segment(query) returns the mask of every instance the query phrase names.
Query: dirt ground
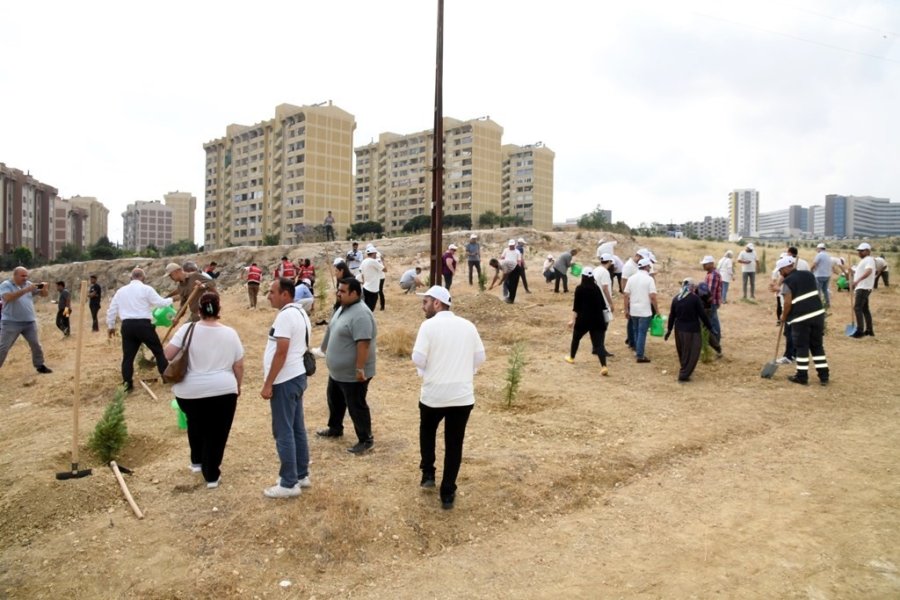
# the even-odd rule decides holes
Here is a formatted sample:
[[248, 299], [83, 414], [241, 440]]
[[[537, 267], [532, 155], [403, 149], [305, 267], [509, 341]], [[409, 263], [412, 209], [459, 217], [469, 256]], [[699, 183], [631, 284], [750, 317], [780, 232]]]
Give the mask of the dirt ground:
[[[269, 500], [261, 492], [278, 476], [268, 403], [260, 398], [262, 353], [274, 309], [248, 310], [244, 289], [234, 277], [224, 279], [223, 321], [237, 330], [245, 346], [246, 375], [218, 489], [209, 490], [190, 472], [186, 436], [178, 429], [168, 386], [151, 382], [159, 402], [140, 390], [128, 397], [126, 415], [131, 440], [119, 462], [135, 470], [126, 479], [146, 518], [135, 519], [110, 473], [83, 446], [119, 380], [120, 345], [85, 327], [81, 372], [81, 465], [95, 469], [90, 477], [58, 482], [53, 475], [70, 467], [76, 336], [64, 340], [53, 324], [54, 304], [39, 303], [41, 338], [52, 375], [35, 375], [25, 341], [18, 341], [0, 375], [0, 598], [798, 598], [900, 598], [900, 405], [898, 401], [898, 307], [896, 287], [877, 290], [872, 299], [877, 337], [855, 340], [842, 335], [850, 315], [848, 295], [835, 296], [826, 342], [832, 385], [801, 387], [786, 381], [793, 368], [782, 366], [773, 380], [760, 379], [760, 368], [772, 358], [777, 331], [771, 294], [758, 289], [758, 304], [741, 302], [735, 286], [721, 312], [725, 358], [700, 365], [690, 384], [678, 385], [674, 340], [648, 339], [651, 364], [636, 364], [625, 346], [621, 298], [609, 333], [610, 377], [604, 379], [585, 339], [574, 365], [566, 364], [571, 295], [553, 294], [539, 275], [542, 257], [573, 245], [592, 255], [594, 235], [535, 234], [527, 272], [532, 291], [510, 306], [459, 277], [452, 287], [455, 312], [478, 324], [489, 358], [476, 377], [477, 405], [470, 422], [455, 509], [443, 512], [436, 493], [418, 488], [418, 379], [407, 354], [422, 316], [419, 298], [401, 295], [395, 281], [427, 244], [425, 238], [383, 242], [390, 270], [386, 311], [376, 311], [379, 334], [378, 372], [369, 391], [376, 442], [373, 452], [359, 458], [344, 451], [354, 439], [326, 440], [310, 435], [313, 487], [294, 500]], [[723, 254], [726, 244], [654, 239], [642, 240], [659, 256], [663, 313], [681, 276], [700, 274], [699, 257]], [[309, 434], [326, 423], [324, 361], [304, 397]], [[503, 397], [509, 350], [523, 341], [527, 363], [521, 391], [509, 407]], [[510, 233], [484, 235], [491, 251]], [[623, 241], [618, 253], [625, 258], [638, 242]], [[325, 327], [314, 328], [313, 345], [321, 340]], [[778, 251], [768, 248], [769, 267]]]

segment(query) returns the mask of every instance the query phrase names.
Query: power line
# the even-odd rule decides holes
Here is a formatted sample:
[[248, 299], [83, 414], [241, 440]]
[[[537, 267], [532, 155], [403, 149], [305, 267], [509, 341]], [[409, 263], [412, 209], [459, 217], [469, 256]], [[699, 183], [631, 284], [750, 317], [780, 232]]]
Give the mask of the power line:
[[881, 29], [864, 24], [833, 16], [808, 9], [788, 4], [787, 5], [788, 7], [799, 12], [803, 12], [822, 18], [850, 25], [877, 33], [888, 35], [895, 37], [900, 37], [900, 34], [887, 30]]

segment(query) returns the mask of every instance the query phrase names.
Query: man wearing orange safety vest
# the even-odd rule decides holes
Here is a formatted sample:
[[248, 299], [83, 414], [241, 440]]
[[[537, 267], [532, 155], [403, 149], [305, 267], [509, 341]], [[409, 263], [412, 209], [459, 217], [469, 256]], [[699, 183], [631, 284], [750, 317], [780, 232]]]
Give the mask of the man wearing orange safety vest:
[[260, 287], [263, 273], [262, 269], [254, 262], [248, 267], [246, 269], [245, 273], [247, 281], [247, 285], [250, 308], [256, 308], [258, 292]]

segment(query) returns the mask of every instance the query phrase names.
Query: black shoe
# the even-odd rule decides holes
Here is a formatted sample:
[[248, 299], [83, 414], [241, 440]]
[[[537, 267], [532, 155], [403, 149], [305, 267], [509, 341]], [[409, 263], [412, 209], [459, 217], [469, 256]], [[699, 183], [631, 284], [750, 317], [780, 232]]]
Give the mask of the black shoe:
[[125, 393], [128, 394], [132, 393], [134, 389], [133, 383], [125, 382], [123, 382], [122, 386], [123, 386]]
[[787, 378], [790, 382], [802, 385], [808, 385], [808, 380], [806, 379], [802, 379], [795, 375], [792, 375]]
[[858, 331], [857, 331], [852, 335], [850, 337], [859, 339], [865, 337], [865, 333]]
[[36, 372], [43, 374], [48, 374], [52, 373], [52, 370], [47, 367], [47, 366], [42, 364], [36, 368]]
[[343, 431], [339, 431], [329, 428], [325, 428], [316, 431], [316, 435], [320, 437], [331, 437], [338, 438], [343, 436]]
[[829, 382], [828, 378], [823, 380], [820, 380], [820, 385], [824, 387], [824, 386], [828, 386]]
[[447, 510], [452, 509], [454, 505], [455, 497], [455, 493], [447, 496], [441, 496], [442, 509]]
[[606, 358], [614, 358], [615, 356], [615, 354], [614, 353], [606, 352], [605, 355]]
[[869, 336], [873, 337], [875, 336], [874, 332], [870, 331], [865, 331], [864, 334], [865, 336]]
[[436, 484], [435, 483], [435, 473], [423, 473], [420, 485], [423, 488], [434, 488]]
[[652, 361], [648, 358], [646, 357], [638, 357], [636, 360], [637, 363], [649, 363]]
[[359, 455], [367, 452], [373, 447], [374, 443], [373, 441], [368, 441], [364, 442], [359, 442], [355, 445], [347, 449], [348, 452]]

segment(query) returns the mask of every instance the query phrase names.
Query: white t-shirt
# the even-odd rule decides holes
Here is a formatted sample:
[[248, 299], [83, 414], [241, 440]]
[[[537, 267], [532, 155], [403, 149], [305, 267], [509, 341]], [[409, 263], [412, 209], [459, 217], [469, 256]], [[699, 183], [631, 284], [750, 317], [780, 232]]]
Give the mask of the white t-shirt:
[[811, 271], [810, 266], [807, 260], [800, 258], [796, 258], [796, 270], [803, 271]]
[[629, 278], [624, 289], [624, 293], [629, 296], [629, 312], [631, 316], [638, 317], [648, 317], [652, 316], [652, 305], [650, 295], [656, 293], [655, 280], [645, 271], [639, 269], [636, 274]]
[[624, 263], [617, 255], [613, 255], [614, 274], [615, 273], [621, 274], [623, 271]]
[[277, 316], [269, 333], [263, 359], [264, 365], [264, 379], [267, 378], [276, 352], [277, 344], [277, 338], [289, 338], [290, 343], [284, 365], [272, 384], [279, 384], [306, 373], [303, 361], [303, 355], [307, 349], [306, 334], [309, 324], [305, 311], [297, 303], [292, 303], [283, 307]]
[[360, 264], [360, 275], [363, 283], [362, 287], [371, 293], [376, 293], [379, 291], [381, 275], [385, 267], [375, 258], [367, 258]]
[[602, 266], [596, 267], [593, 272], [593, 276], [598, 286], [602, 290], [604, 285], [611, 287], [611, 278], [610, 274], [608, 270]]
[[[206, 325], [201, 321], [195, 325], [188, 351], [188, 369], [184, 379], [171, 387], [175, 397], [188, 399], [205, 398], [237, 393], [237, 381], [233, 371], [233, 364], [242, 359], [244, 352], [238, 334], [230, 327], [218, 325]], [[190, 324], [185, 324], [176, 331], [170, 343], [182, 349]]]
[[719, 262], [717, 268], [721, 277], [723, 282], [731, 282], [734, 274], [733, 263], [732, 259], [727, 257], [723, 257]]
[[623, 266], [621, 271], [623, 279], [628, 279], [632, 277], [639, 269], [636, 263], [633, 258], [629, 258]]
[[742, 272], [751, 273], [755, 273], [757, 269], [756, 267], [757, 257], [754, 251], [749, 251], [744, 250], [739, 254], [738, 261], [745, 260], [749, 261], [747, 264], [741, 263]]
[[500, 260], [501, 270], [505, 273], [509, 273], [518, 265], [521, 260], [521, 254], [516, 248], [507, 248], [501, 253]]
[[[867, 256], [860, 261], [856, 266], [853, 275], [853, 281], [856, 282], [855, 289], [871, 290], [874, 288], [874, 284], [876, 268], [875, 260], [871, 256]], [[872, 270], [869, 275], [860, 281], [859, 280], [868, 268]]]
[[425, 321], [420, 326], [413, 350], [414, 362], [418, 354], [425, 362], [420, 400], [423, 405], [436, 408], [471, 405], [475, 403], [473, 377], [476, 369], [484, 360], [484, 346], [476, 328], [471, 322], [444, 309]]

